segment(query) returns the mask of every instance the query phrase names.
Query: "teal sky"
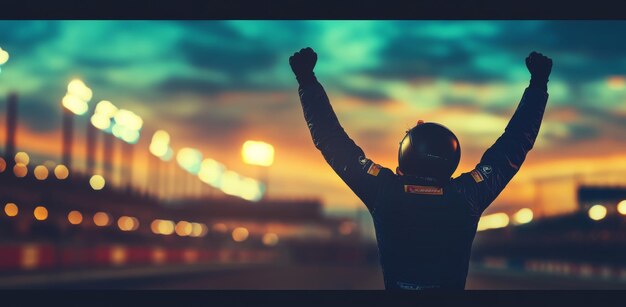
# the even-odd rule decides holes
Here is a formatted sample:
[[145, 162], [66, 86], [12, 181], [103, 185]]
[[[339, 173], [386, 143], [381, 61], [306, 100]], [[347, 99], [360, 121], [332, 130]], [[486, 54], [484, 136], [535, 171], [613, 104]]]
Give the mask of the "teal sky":
[[[327, 204], [357, 203], [337, 179], [328, 179], [329, 166], [307, 177], [294, 170], [293, 165], [322, 165], [323, 161], [310, 142], [297, 97], [297, 85], [288, 66], [288, 57], [300, 48], [311, 46], [318, 54], [317, 77], [327, 89], [343, 126], [369, 155], [393, 169], [397, 143], [405, 130], [419, 119], [441, 122], [458, 133], [463, 149], [462, 166], [471, 166], [503, 130], [529, 79], [523, 59], [534, 49], [555, 59], [549, 85], [550, 103], [537, 147], [540, 156], [530, 162], [538, 165], [552, 159], [580, 159], [621, 154], [626, 148], [626, 80], [626, 42], [622, 38], [626, 30], [626, 22], [592, 21], [0, 21], [0, 47], [10, 52], [10, 60], [0, 68], [0, 96], [16, 90], [21, 96], [20, 123], [26, 135], [23, 139], [23, 147], [35, 151], [44, 146], [34, 146], [35, 135], [56, 136], [60, 129], [60, 101], [70, 80], [78, 76], [93, 89], [95, 101], [107, 99], [144, 117], [145, 129], [138, 146], [145, 146], [156, 129], [169, 130], [175, 147], [196, 146], [207, 156], [223, 161], [230, 168], [252, 176], [256, 172], [240, 162], [239, 149], [246, 139], [268, 140], [277, 146], [277, 162], [271, 176], [277, 195], [322, 195]], [[50, 150], [37, 153], [44, 159], [58, 159], [60, 155], [52, 144]]]

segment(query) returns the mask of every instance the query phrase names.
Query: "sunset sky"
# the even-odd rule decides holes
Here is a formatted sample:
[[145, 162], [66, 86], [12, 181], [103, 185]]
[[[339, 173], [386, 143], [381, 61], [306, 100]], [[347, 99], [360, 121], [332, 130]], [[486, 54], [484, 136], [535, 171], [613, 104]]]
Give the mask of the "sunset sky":
[[[244, 140], [261, 140], [275, 145], [276, 161], [269, 171], [271, 197], [320, 197], [328, 208], [343, 209], [361, 206], [358, 199], [331, 170], [313, 145], [301, 111], [296, 82], [288, 64], [289, 55], [309, 45], [319, 54], [316, 75], [326, 90], [344, 128], [372, 160], [395, 171], [398, 145], [405, 131], [419, 119], [441, 123], [454, 131], [460, 139], [463, 154], [456, 175], [472, 169], [482, 154], [503, 131], [530, 78], [523, 60], [533, 49], [552, 58], [554, 65], [548, 88], [550, 97], [539, 137], [520, 172], [492, 207], [537, 207], [533, 179], [609, 170], [626, 172], [626, 42], [622, 38], [626, 30], [626, 22], [592, 21], [0, 21], [0, 47], [10, 53], [10, 60], [0, 67], [1, 145], [4, 149], [5, 96], [13, 90], [20, 95], [18, 149], [29, 152], [36, 163], [61, 159], [61, 100], [71, 79], [80, 77], [94, 92], [92, 103], [105, 99], [144, 118], [144, 127], [136, 151], [138, 157], [147, 156], [149, 139], [158, 128], [170, 132], [174, 150], [190, 146], [246, 176], [257, 177], [260, 170], [244, 164], [240, 152]], [[543, 193], [553, 198], [537, 209], [553, 214], [576, 207], [567, 183], [549, 183]], [[76, 154], [78, 171], [83, 166], [84, 128], [76, 134]], [[138, 158], [135, 167], [137, 185], [145, 183], [147, 160]], [[87, 125], [87, 115], [76, 120], [77, 128]], [[614, 180], [603, 174], [594, 180]]]

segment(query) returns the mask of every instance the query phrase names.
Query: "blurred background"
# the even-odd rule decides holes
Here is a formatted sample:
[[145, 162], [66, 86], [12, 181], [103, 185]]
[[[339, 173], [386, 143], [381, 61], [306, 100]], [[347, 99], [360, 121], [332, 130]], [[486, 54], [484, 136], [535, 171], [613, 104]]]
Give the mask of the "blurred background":
[[249, 289], [383, 289], [373, 227], [368, 211], [331, 169], [313, 145], [298, 102], [297, 85], [288, 64], [288, 56], [309, 45], [319, 54], [316, 75], [325, 88], [344, 128], [373, 161], [395, 170], [399, 140], [420, 119], [442, 123], [457, 133], [464, 152], [456, 176], [473, 168], [485, 150], [501, 135], [530, 78], [523, 60], [533, 49], [555, 60], [549, 87], [550, 98], [538, 139], [520, 172], [482, 216], [472, 255], [467, 289], [626, 289], [626, 75], [625, 41], [619, 38], [626, 29], [626, 22], [592, 21], [0, 21], [0, 251], [0, 288]]

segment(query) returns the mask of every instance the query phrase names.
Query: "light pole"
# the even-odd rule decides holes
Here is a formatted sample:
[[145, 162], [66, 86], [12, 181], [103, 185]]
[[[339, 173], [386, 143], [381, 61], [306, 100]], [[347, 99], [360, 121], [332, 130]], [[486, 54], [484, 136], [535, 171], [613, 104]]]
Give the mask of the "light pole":
[[[122, 145], [122, 154], [127, 167], [124, 172], [120, 176], [120, 186], [126, 184], [128, 189], [132, 181], [133, 151], [132, 145], [137, 143], [139, 139], [143, 121], [139, 116], [132, 112], [124, 109], [119, 109], [108, 100], [102, 100], [97, 104], [91, 120], [92, 125], [102, 131], [106, 132], [103, 149], [104, 155], [104, 161], [107, 177], [112, 178], [114, 173], [109, 169], [113, 168], [114, 142], [114, 137], [120, 139], [126, 143]], [[122, 182], [124, 177], [126, 182]]]
[[103, 136], [102, 157], [103, 155], [102, 164], [102, 168], [103, 174], [107, 180], [112, 180], [112, 167], [114, 139], [111, 133], [112, 119], [118, 110], [110, 101], [103, 100], [98, 103], [90, 120], [92, 125], [102, 131]]
[[123, 157], [125, 162], [120, 167], [126, 164], [125, 171], [121, 177], [126, 179], [125, 182], [121, 182], [122, 185], [126, 184], [127, 189], [130, 189], [132, 181], [133, 153], [133, 145], [137, 143], [140, 137], [140, 132], [143, 125], [143, 120], [137, 115], [129, 110], [119, 109], [113, 117], [114, 123], [112, 127], [112, 132], [114, 136], [125, 142], [122, 148]]
[[265, 189], [264, 198], [267, 199], [268, 197], [269, 181], [269, 167], [273, 164], [275, 151], [273, 145], [260, 141], [249, 140], [243, 143], [242, 150], [242, 156], [244, 163], [260, 167], [261, 174], [260, 175], [262, 181], [265, 185]]
[[73, 130], [74, 122], [74, 115], [84, 115], [88, 110], [88, 101], [91, 100], [93, 94], [91, 89], [86, 86], [83, 81], [74, 78], [68, 85], [66, 94], [62, 100], [63, 112], [63, 121], [62, 126], [63, 132], [62, 163], [69, 169], [71, 174], [72, 154]]
[[161, 184], [165, 183], [164, 181], [167, 176], [163, 176], [161, 161], [166, 162], [170, 160], [173, 155], [173, 151], [170, 146], [170, 134], [163, 130], [158, 130], [153, 134], [149, 148], [149, 152], [155, 157], [151, 157], [151, 160], [155, 162], [153, 167], [149, 168], [154, 174], [147, 179], [149, 180], [148, 185], [155, 188], [154, 194], [159, 198], [160, 191], [164, 191], [166, 189], [161, 189]]

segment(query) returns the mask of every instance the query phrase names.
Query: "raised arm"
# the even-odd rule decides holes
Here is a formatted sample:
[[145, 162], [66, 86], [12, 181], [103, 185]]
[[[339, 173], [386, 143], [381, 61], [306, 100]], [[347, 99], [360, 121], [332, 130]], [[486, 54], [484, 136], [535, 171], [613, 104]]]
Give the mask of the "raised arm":
[[533, 52], [526, 59], [526, 64], [531, 76], [530, 85], [525, 91], [521, 100], [503, 135], [484, 153], [480, 162], [474, 170], [463, 174], [454, 180], [456, 187], [461, 190], [472, 207], [474, 213], [480, 215], [495, 199], [518, 171], [525, 159], [528, 152], [532, 149], [540, 128], [548, 97], [547, 88], [548, 79], [552, 66], [552, 60], [539, 53]]
[[312, 137], [314, 144], [331, 167], [352, 190], [366, 205], [370, 210], [381, 185], [382, 179], [393, 175], [392, 171], [374, 163], [366, 157], [363, 151], [346, 133], [340, 124], [331, 106], [328, 98], [322, 86], [317, 80], [313, 72], [317, 59], [317, 55], [311, 48], [302, 49], [289, 58], [289, 62], [299, 84], [299, 94], [304, 116]]

